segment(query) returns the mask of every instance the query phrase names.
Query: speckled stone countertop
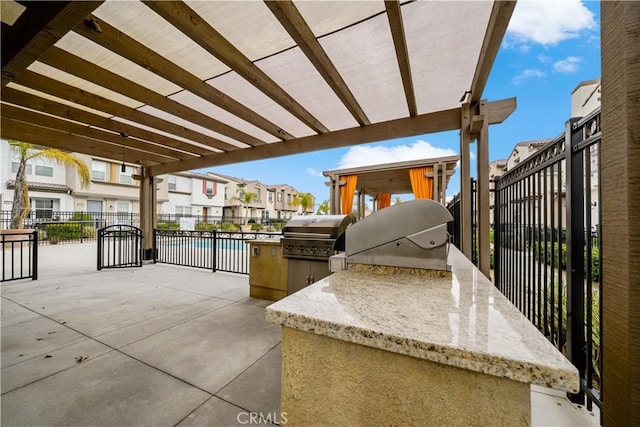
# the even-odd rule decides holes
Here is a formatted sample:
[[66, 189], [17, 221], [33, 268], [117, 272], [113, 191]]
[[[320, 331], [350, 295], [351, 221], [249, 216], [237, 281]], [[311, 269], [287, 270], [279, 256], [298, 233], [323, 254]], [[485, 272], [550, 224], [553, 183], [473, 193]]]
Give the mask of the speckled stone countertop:
[[577, 370], [492, 284], [474, 265], [455, 248], [451, 246], [448, 259], [453, 274], [449, 277], [436, 277], [357, 271], [340, 271], [266, 308], [266, 319], [272, 323], [333, 338], [474, 371], [575, 393], [580, 385]]

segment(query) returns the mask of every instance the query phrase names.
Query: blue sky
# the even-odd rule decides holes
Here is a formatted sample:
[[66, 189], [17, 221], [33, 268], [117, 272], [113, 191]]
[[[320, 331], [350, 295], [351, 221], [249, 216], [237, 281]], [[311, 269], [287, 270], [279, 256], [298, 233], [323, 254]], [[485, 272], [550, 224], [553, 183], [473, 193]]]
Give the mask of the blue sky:
[[[517, 4], [506, 35], [495, 62], [483, 96], [488, 101], [512, 97], [517, 97], [517, 109], [503, 124], [491, 126], [489, 131], [490, 149], [490, 161], [507, 158], [516, 142], [554, 137], [564, 131], [564, 123], [570, 116], [570, 94], [580, 82], [600, 77], [600, 18], [599, 3], [594, 1], [583, 2], [578, 0], [543, 0], [521, 1]], [[268, 185], [286, 183], [295, 187], [298, 191], [312, 193], [318, 203], [329, 198], [329, 191], [321, 171], [341, 168], [458, 154], [459, 148], [459, 135], [454, 131], [392, 140], [376, 143], [204, 169], [247, 179], [256, 179]], [[452, 177], [448, 191], [449, 196], [459, 192], [459, 172]], [[403, 200], [411, 199], [411, 195], [402, 195]], [[476, 167], [472, 154], [472, 171]]]

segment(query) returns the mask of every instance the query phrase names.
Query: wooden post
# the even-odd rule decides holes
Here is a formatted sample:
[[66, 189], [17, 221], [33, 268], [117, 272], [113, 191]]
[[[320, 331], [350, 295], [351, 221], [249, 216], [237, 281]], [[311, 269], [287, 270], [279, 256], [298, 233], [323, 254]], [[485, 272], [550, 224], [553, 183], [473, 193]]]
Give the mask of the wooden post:
[[602, 263], [604, 288], [603, 295], [603, 389], [604, 409], [603, 426], [621, 426], [631, 424], [640, 417], [640, 287], [640, 102], [640, 6], [637, 2], [601, 2], [602, 107], [601, 111], [602, 123], [601, 158], [602, 252], [600, 259]]
[[143, 250], [142, 259], [146, 261], [155, 259], [155, 254], [153, 253], [154, 241], [153, 243], [154, 235], [153, 231], [156, 224], [156, 213], [157, 209], [156, 205], [157, 195], [155, 177], [149, 175], [147, 168], [142, 167], [142, 180], [140, 184], [140, 227], [143, 233]]
[[482, 125], [477, 140], [477, 211], [478, 263], [480, 271], [488, 278], [490, 278], [490, 254], [489, 229], [490, 225], [489, 214], [489, 145], [488, 126], [486, 100], [481, 100], [479, 106], [479, 114], [482, 119]]
[[470, 173], [470, 143], [471, 139], [470, 132], [470, 105], [466, 103], [461, 106], [460, 152], [460, 221], [459, 227], [460, 229], [460, 239], [461, 251], [467, 258], [471, 259], [471, 196]]

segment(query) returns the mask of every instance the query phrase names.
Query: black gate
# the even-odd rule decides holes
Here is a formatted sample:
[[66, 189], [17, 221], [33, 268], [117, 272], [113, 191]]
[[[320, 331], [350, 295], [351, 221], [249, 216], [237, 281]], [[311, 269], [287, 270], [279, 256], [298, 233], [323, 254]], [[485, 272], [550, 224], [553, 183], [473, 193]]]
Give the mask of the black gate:
[[3, 230], [0, 239], [2, 255], [2, 282], [14, 280], [31, 278], [33, 280], [37, 280], [38, 276], [38, 231], [29, 232], [14, 230]]
[[113, 225], [98, 229], [97, 269], [101, 270], [105, 268], [115, 268], [138, 267], [142, 267], [142, 230], [136, 227], [128, 225]]

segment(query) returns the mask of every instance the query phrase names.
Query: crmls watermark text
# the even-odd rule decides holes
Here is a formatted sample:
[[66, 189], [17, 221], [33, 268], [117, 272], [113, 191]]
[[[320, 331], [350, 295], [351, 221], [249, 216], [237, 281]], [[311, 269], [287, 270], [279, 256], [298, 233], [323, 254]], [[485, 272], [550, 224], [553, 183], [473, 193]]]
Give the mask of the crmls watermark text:
[[264, 424], [269, 423], [274, 424], [285, 425], [288, 421], [286, 412], [280, 412], [282, 413], [274, 412], [265, 413], [259, 412], [240, 412], [237, 416], [237, 420], [239, 424], [256, 425]]

